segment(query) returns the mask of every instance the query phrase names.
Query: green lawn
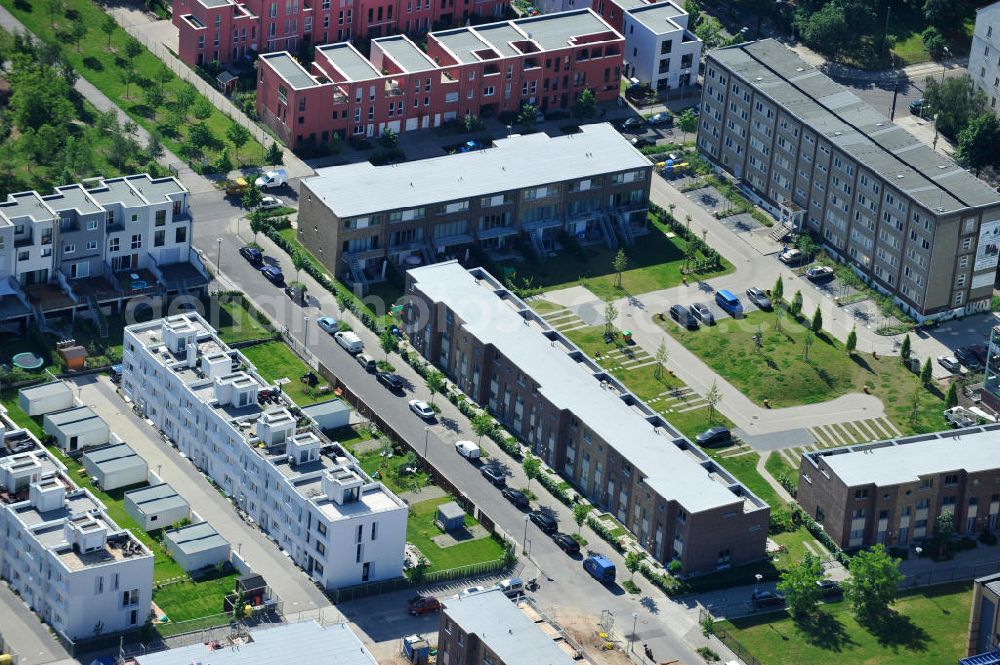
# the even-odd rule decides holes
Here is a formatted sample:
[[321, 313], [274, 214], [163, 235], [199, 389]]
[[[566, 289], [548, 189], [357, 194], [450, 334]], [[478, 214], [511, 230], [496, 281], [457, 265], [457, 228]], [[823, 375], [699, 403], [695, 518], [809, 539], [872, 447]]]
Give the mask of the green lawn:
[[[906, 65], [929, 61], [933, 58], [923, 43], [922, 34], [928, 23], [920, 13], [921, 5], [910, 7], [904, 3], [899, 5], [893, 5], [889, 31], [895, 42], [892, 49], [893, 54]], [[950, 51], [955, 57], [968, 53], [974, 27], [974, 16], [969, 16], [955, 30], [944, 33]]]
[[798, 486], [799, 476], [799, 470], [793, 467], [777, 452], [772, 452], [767, 459], [764, 466], [776, 481], [780, 475], [784, 474], [796, 488]]
[[[904, 368], [897, 357], [872, 358], [870, 354], [847, 355], [842, 343], [825, 332], [815, 336], [786, 316], [782, 320], [782, 331], [775, 328], [775, 313], [752, 311], [739, 321], [724, 317], [714, 326], [693, 331], [685, 330], [668, 320], [661, 324], [667, 331], [756, 403], [762, 404], [766, 398], [773, 408], [823, 402], [850, 392], [861, 392], [865, 387], [884, 402], [888, 416], [903, 433], [935, 431], [942, 428], [943, 393], [936, 387], [929, 391], [920, 387], [918, 377]], [[756, 352], [753, 336], [759, 331], [763, 338], [761, 350]], [[918, 398], [916, 418], [910, 417], [913, 410], [911, 399], [915, 392]], [[805, 341], [810, 335], [813, 342], [804, 361]]]
[[13, 422], [20, 427], [26, 429], [40, 439], [45, 435], [40, 420], [36, 420], [27, 415], [19, 406], [18, 392], [11, 389], [6, 389], [0, 395], [0, 402], [7, 411], [8, 415]]
[[783, 613], [763, 615], [721, 622], [718, 626], [727, 630], [757, 658], [768, 665], [843, 665], [939, 665], [943, 663], [954, 663], [965, 654], [971, 597], [971, 583], [957, 583], [920, 590], [903, 596], [895, 605], [896, 615], [874, 629], [860, 626], [853, 617], [848, 602], [824, 606], [819, 619], [807, 627], [799, 627]]
[[[210, 160], [224, 145], [235, 163], [240, 155], [262, 155], [262, 147], [251, 138], [238, 153], [226, 137], [226, 131], [233, 121], [209, 103], [210, 113], [207, 118], [199, 119], [192, 115], [195, 105], [180, 110], [179, 122], [172, 128], [165, 122], [170, 113], [165, 106], [175, 101], [180, 90], [193, 87], [171, 72], [162, 85], [167, 103], [156, 109], [148, 107], [143, 91], [156, 81], [155, 76], [163, 66], [160, 59], [144, 48], [132, 62], [127, 61], [124, 44], [131, 37], [118, 26], [111, 37], [111, 48], [107, 47], [109, 39], [100, 29], [105, 15], [101, 8], [89, 0], [61, 0], [62, 10], [51, 16], [47, 4], [20, 0], [0, 0], [5, 7], [41, 40], [61, 46], [61, 54], [77, 71], [123, 109], [134, 121], [147, 129], [161, 132], [164, 146], [179, 154], [193, 125], [203, 123], [218, 143], [215, 148], [208, 148], [205, 154]], [[88, 29], [77, 47], [68, 45], [66, 35], [71, 29], [74, 16]], [[127, 85], [120, 77], [125, 70], [132, 70], [140, 79]], [[196, 99], [202, 99], [196, 92]]]
[[273, 341], [245, 348], [241, 350], [266, 381], [273, 382], [286, 377], [291, 380], [282, 386], [282, 391], [286, 394], [299, 406], [305, 406], [332, 398], [331, 394], [320, 394], [301, 381], [300, 377], [311, 371], [310, 367], [304, 362], [283, 342]]
[[224, 612], [223, 603], [225, 596], [234, 592], [235, 581], [240, 575], [236, 572], [217, 576], [213, 575], [206, 579], [197, 582], [187, 581], [168, 585], [154, 591], [153, 600], [166, 613], [169, 620], [173, 622], [181, 622], [217, 614]]
[[[444, 548], [439, 547], [430, 539], [442, 533], [434, 523], [437, 506], [452, 501], [452, 497], [442, 497], [417, 503], [411, 505], [407, 525], [407, 540], [415, 545], [429, 562], [428, 572], [450, 569], [466, 565], [498, 560], [503, 557], [503, 547], [490, 536]], [[466, 525], [471, 526], [477, 522], [467, 514]]]
[[707, 449], [703, 449], [757, 496], [774, 508], [783, 506], [784, 502], [773, 488], [756, 469], [756, 465], [760, 457], [758, 453], [754, 452], [726, 457], [720, 457], [720, 453], [726, 449]]
[[396, 494], [417, 490], [427, 485], [429, 480], [428, 474], [421, 470], [413, 474], [402, 472], [405, 467], [420, 467], [415, 454], [401, 454], [396, 450], [392, 457], [387, 459], [383, 454], [383, 450], [379, 449], [356, 456], [364, 471], [374, 479], [380, 481]]
[[220, 338], [228, 344], [244, 341], [264, 339], [272, 336], [272, 333], [267, 325], [258, 320], [255, 315], [244, 307], [242, 299], [237, 297], [218, 299], [218, 330]]
[[[517, 282], [528, 279], [534, 287], [540, 287], [544, 290], [553, 290], [581, 284], [606, 301], [681, 285], [686, 243], [680, 237], [668, 238], [661, 228], [651, 220], [652, 231], [647, 235], [637, 237], [635, 244], [625, 249], [630, 265], [622, 274], [622, 289], [615, 287], [616, 275], [611, 263], [618, 249], [609, 249], [604, 245], [592, 245], [583, 248], [582, 255], [565, 249], [558, 256], [542, 261], [531, 261], [499, 264], [502, 269], [515, 271]], [[733, 266], [723, 259], [723, 270], [695, 274], [690, 279], [708, 279], [729, 273]]]

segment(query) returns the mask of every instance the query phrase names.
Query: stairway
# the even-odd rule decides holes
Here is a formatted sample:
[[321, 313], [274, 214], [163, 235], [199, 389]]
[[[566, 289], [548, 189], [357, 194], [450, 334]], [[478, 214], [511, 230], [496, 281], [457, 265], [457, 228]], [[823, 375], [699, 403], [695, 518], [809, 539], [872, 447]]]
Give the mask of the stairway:
[[768, 236], [776, 242], [781, 242], [791, 233], [791, 229], [783, 224], [779, 220], [772, 228]]
[[599, 214], [598, 217], [606, 244], [609, 249], [614, 249], [618, 243], [617, 236], [609, 218], [611, 213], [607, 214]]
[[542, 229], [534, 229], [529, 232], [529, 238], [531, 245], [535, 252], [539, 260], [543, 260], [548, 256], [542, 241]]
[[368, 289], [368, 282], [360, 263], [356, 256], [349, 255], [348, 259], [348, 263], [352, 279], [355, 285], [361, 285], [362, 295], [367, 295]]
[[615, 212], [615, 218], [617, 222], [619, 231], [621, 235], [622, 243], [625, 246], [632, 246], [634, 243], [634, 236], [633, 236], [629, 221], [628, 214], [623, 212]]
[[88, 307], [94, 319], [100, 338], [105, 339], [109, 336], [109, 330], [107, 321], [94, 295], [89, 293], [86, 298]]

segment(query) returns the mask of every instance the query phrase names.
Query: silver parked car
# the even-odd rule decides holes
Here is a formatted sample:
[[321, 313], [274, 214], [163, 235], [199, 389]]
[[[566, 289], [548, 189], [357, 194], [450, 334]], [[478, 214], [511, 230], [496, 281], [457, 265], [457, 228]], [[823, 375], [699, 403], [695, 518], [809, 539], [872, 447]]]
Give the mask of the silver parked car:
[[715, 322], [714, 315], [709, 307], [706, 304], [697, 302], [692, 304], [689, 308], [696, 318], [697, 318], [705, 325], [712, 326]]

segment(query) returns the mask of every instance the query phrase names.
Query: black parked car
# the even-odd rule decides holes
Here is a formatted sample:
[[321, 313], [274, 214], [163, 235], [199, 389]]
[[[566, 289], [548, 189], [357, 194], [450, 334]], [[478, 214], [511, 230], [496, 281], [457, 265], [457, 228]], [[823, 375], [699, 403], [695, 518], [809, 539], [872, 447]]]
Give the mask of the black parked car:
[[544, 533], [551, 534], [555, 533], [557, 530], [558, 524], [555, 518], [550, 515], [539, 510], [535, 510], [530, 513], [530, 518]]
[[259, 248], [249, 246], [240, 248], [239, 252], [250, 264], [258, 267], [263, 264], [263, 255]]
[[502, 490], [501, 495], [518, 508], [523, 510], [529, 508], [529, 501], [525, 494], [517, 490], [506, 488]]
[[672, 319], [682, 326], [690, 330], [696, 330], [699, 326], [698, 321], [688, 308], [679, 304], [675, 304], [670, 307], [669, 314]]
[[772, 607], [783, 607], [785, 604], [785, 597], [780, 592], [764, 591], [758, 591], [752, 594], [751, 600], [754, 610], [758, 609]]
[[696, 436], [696, 442], [698, 445], [705, 446], [717, 445], [729, 442], [731, 439], [731, 433], [726, 427], [717, 426], [708, 429]]
[[570, 555], [580, 554], [580, 546], [578, 542], [569, 535], [567, 534], [556, 532], [552, 537], [556, 544], [565, 552]]
[[966, 347], [955, 350], [954, 355], [957, 360], [971, 371], [975, 372], [982, 369], [982, 364], [977, 356], [971, 348]]
[[482, 475], [492, 484], [497, 487], [502, 488], [506, 486], [505, 474], [502, 466], [496, 463], [492, 463], [482, 466], [480, 470]]
[[642, 118], [630, 117], [620, 124], [621, 131], [630, 132], [641, 131], [645, 129], [645, 123]]
[[284, 286], [284, 276], [280, 269], [271, 265], [266, 265], [259, 270], [269, 281], [278, 286]]
[[396, 374], [389, 372], [379, 371], [376, 375], [377, 380], [389, 389], [393, 391], [403, 391], [403, 380]]

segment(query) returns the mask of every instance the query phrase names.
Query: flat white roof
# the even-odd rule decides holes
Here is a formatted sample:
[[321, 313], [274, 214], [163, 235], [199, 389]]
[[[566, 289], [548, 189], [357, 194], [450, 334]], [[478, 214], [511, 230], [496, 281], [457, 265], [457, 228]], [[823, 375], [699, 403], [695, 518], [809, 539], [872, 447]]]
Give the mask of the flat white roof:
[[640, 168], [650, 168], [652, 164], [608, 123], [581, 126], [581, 133], [551, 138], [542, 132], [496, 140], [494, 148], [386, 166], [375, 166], [368, 162], [317, 169], [317, 176], [302, 181], [339, 217], [346, 218], [392, 210], [411, 208]]
[[481, 282], [455, 261], [411, 269], [409, 273], [416, 282], [416, 287], [434, 301], [445, 303], [464, 323], [464, 328], [484, 343], [495, 347], [538, 385], [538, 392], [556, 407], [572, 412], [579, 421], [611, 446], [645, 476], [645, 482], [666, 500], [675, 500], [691, 513], [736, 504], [745, 500], [710, 475], [707, 469], [673, 443], [673, 439], [658, 433], [644, 417], [606, 388], [582, 365], [561, 349], [555, 347], [542, 332], [552, 330], [547, 324], [530, 325], [509, 302], [499, 298], [489, 283]]
[[953, 471], [976, 473], [1000, 468], [1000, 427], [985, 427], [951, 432], [945, 432], [877, 443], [823, 451], [813, 455], [822, 458], [831, 471], [849, 487], [870, 484], [881, 486], [918, 482], [920, 477]]

